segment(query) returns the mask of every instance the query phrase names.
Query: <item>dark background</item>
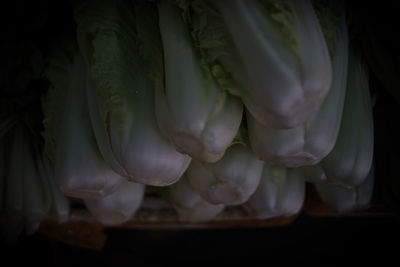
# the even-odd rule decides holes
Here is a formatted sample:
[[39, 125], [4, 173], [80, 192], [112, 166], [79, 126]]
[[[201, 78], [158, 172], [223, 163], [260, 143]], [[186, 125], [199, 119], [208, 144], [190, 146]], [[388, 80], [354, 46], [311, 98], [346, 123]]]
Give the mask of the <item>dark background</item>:
[[202, 266], [218, 263], [229, 265], [238, 264], [245, 266], [275, 266], [287, 263], [341, 266], [347, 263], [364, 264], [378, 262], [380, 266], [398, 263], [399, 245], [399, 220], [393, 216], [365, 217], [316, 218], [302, 215], [293, 223], [287, 226], [266, 228], [209, 229], [193, 230], [142, 230], [110, 229], [105, 231], [108, 239], [102, 251], [96, 251], [67, 245], [39, 235], [21, 237], [20, 242], [15, 245], [2, 245], [1, 251], [6, 256], [1, 258], [4, 263], [7, 258], [15, 265], [16, 263], [64, 266], [163, 266], [167, 264], [180, 264]]

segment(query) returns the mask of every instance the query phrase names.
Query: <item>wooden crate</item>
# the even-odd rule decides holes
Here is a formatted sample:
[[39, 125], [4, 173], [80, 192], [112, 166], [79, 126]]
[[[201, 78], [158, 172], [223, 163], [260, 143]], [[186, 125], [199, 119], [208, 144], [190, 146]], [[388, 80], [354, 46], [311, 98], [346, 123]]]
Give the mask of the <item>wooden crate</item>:
[[123, 224], [115, 226], [106, 226], [99, 223], [94, 219], [86, 209], [72, 209], [69, 222], [61, 223], [50, 220], [43, 221], [39, 229], [39, 234], [52, 239], [58, 241], [74, 246], [97, 250], [101, 250], [107, 241], [106, 229], [137, 229], [152, 230], [205, 229], [249, 228], [272, 227], [283, 227], [295, 222], [300, 215], [304, 215], [314, 217], [323, 217], [374, 216], [392, 216], [393, 212], [375, 198], [372, 199], [369, 209], [346, 212], [338, 212], [331, 209], [322, 202], [312, 187], [307, 187], [307, 194], [302, 209], [299, 214], [288, 217], [281, 217], [263, 220], [252, 216], [243, 206], [228, 207], [212, 221], [195, 223], [186, 221], [179, 220], [176, 212], [170, 205], [155, 197], [146, 197], [142, 206], [131, 220]]

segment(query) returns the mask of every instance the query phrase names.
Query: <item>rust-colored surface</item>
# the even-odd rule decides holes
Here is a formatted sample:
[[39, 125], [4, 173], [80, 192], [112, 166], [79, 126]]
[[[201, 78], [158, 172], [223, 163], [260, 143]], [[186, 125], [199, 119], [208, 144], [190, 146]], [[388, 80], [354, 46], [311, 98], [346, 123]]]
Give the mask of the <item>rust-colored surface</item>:
[[220, 220], [201, 223], [197, 223], [181, 221], [150, 221], [132, 220], [119, 226], [104, 226], [96, 222], [84, 221], [80, 221], [61, 223], [49, 220], [43, 221], [38, 232], [50, 239], [65, 243], [69, 245], [96, 250], [101, 250], [106, 243], [107, 237], [104, 231], [107, 228], [136, 229], [181, 229], [218, 228], [223, 228], [258, 227], [274, 227], [287, 225], [293, 222], [298, 216], [290, 216], [292, 217], [267, 219], [268, 220], [250, 219], [224, 220]]
[[210, 228], [229, 228], [252, 227], [269, 227], [282, 226], [287, 225], [293, 222], [298, 216], [292, 216], [290, 217], [280, 218], [276, 218], [264, 220], [258, 219], [247, 219], [225, 220], [217, 220], [206, 222], [200, 222], [174, 221], [167, 221], [169, 222], [161, 221], [147, 221], [133, 220], [116, 227], [120, 228], [149, 229], [187, 229]]
[[104, 233], [104, 226], [98, 223], [90, 222], [70, 222], [60, 223], [51, 220], [47, 220], [42, 222], [39, 229], [39, 233], [51, 239], [65, 243], [69, 245], [97, 250], [101, 250], [106, 242], [107, 237]]
[[137, 215], [129, 221], [123, 224], [115, 226], [105, 226], [95, 221], [87, 211], [83, 210], [71, 210], [71, 221], [64, 223], [60, 223], [50, 220], [43, 221], [38, 232], [48, 238], [65, 243], [69, 245], [97, 250], [101, 250], [104, 247], [107, 237], [103, 230], [111, 228], [128, 229], [197, 229], [240, 228], [274, 227], [287, 225], [296, 220], [297, 216], [278, 218], [263, 220], [249, 217], [241, 207], [229, 208], [214, 220], [206, 222], [191, 222], [179, 220], [176, 214], [173, 210], [149, 210], [143, 209], [138, 211]]

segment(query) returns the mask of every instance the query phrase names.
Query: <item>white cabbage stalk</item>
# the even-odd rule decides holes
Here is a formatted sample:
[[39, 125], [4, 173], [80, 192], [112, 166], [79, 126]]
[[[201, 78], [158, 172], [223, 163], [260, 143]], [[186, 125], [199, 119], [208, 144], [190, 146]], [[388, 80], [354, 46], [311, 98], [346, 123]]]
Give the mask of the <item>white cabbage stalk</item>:
[[359, 185], [352, 188], [346, 188], [339, 185], [332, 184], [328, 182], [318, 182], [314, 183], [314, 184], [319, 195], [323, 202], [333, 209], [337, 211], [344, 211], [359, 210], [368, 208], [373, 194], [374, 182], [374, 170], [373, 165], [370, 171], [363, 183]]
[[51, 164], [49, 160], [45, 154], [37, 147], [35, 147], [33, 158], [35, 159], [36, 165], [39, 171], [40, 176], [43, 181], [43, 190], [45, 187], [48, 192], [46, 195], [50, 204], [46, 217], [48, 217], [58, 221], [59, 222], [64, 222], [68, 220], [70, 211], [69, 201], [56, 185], [54, 174], [54, 169], [51, 168]]
[[333, 149], [320, 163], [328, 181], [347, 187], [352, 187], [362, 184], [369, 172], [372, 165], [373, 156], [374, 136], [373, 121], [371, 101], [369, 90], [368, 75], [359, 58], [350, 50], [348, 81], [342, 119], [338, 137], [335, 145]]
[[321, 164], [316, 164], [314, 165], [306, 166], [298, 168], [299, 172], [301, 172], [303, 176], [306, 181], [311, 183], [324, 182], [328, 179], [327, 178], [325, 174]]
[[265, 126], [256, 120], [250, 113], [246, 113], [247, 118], [250, 144], [253, 150], [262, 160], [289, 167], [297, 167], [317, 164], [333, 149], [339, 132], [346, 90], [348, 59], [348, 39], [347, 28], [344, 16], [342, 16], [341, 24], [341, 28], [335, 41], [337, 43], [331, 45], [335, 47], [335, 52], [332, 57], [333, 69], [333, 79], [329, 93], [320, 107], [310, 118], [298, 126], [290, 129], [278, 129]]
[[6, 134], [1, 134], [0, 137], [0, 215], [3, 208], [4, 198], [6, 183], [6, 170], [8, 164], [7, 157], [8, 159], [7, 151], [8, 143], [8, 139], [6, 138]]
[[156, 186], [167, 186], [177, 181], [186, 169], [190, 162], [190, 157], [177, 152], [174, 147], [160, 132], [156, 122], [154, 102], [154, 85], [148, 77], [148, 65], [140, 55], [137, 41], [134, 9], [128, 2], [110, 1], [83, 1], [75, 10], [75, 17], [78, 27], [77, 35], [79, 46], [89, 67], [91, 79], [88, 79], [87, 91], [89, 102], [90, 117], [98, 145], [105, 160], [114, 170], [134, 182]]
[[90, 122], [85, 91], [87, 72], [86, 66], [78, 50], [65, 50], [60, 46], [58, 51], [49, 60], [49, 66], [46, 72], [46, 76], [52, 84], [44, 104], [45, 122], [45, 137], [47, 150], [54, 163], [54, 174], [57, 180], [57, 185], [65, 195], [80, 198], [95, 198], [103, 196], [113, 191], [115, 187], [121, 180], [121, 176], [114, 172], [106, 163], [99, 152]]
[[12, 137], [10, 144], [7, 159], [7, 167], [4, 171], [4, 177], [0, 177], [4, 180], [4, 186], [2, 194], [0, 195], [3, 200], [0, 213], [0, 222], [2, 235], [11, 240], [15, 240], [24, 229], [27, 234], [33, 234], [39, 226], [41, 221], [46, 217], [50, 209], [51, 203], [51, 194], [47, 178], [42, 165], [37, 159], [38, 155], [29, 136], [29, 130], [21, 124], [17, 124], [11, 131]]
[[[16, 196], [11, 196], [11, 192], [14, 192], [15, 194], [20, 196], [22, 211], [26, 220], [32, 224], [36, 224], [31, 231], [35, 231], [39, 225], [40, 221], [47, 215], [51, 205], [51, 197], [50, 190], [43, 167], [37, 160], [38, 155], [34, 148], [32, 143], [29, 139], [29, 130], [20, 126], [18, 126], [14, 135], [14, 141], [8, 173], [8, 181], [14, 180], [17, 175], [21, 177], [21, 183], [15, 186], [14, 190], [7, 190], [8, 199], [11, 205], [14, 201], [11, 200]], [[15, 207], [17, 212], [19, 207]]]
[[189, 182], [185, 173], [179, 181], [168, 188], [169, 198], [171, 202], [178, 214], [180, 220], [184, 221], [197, 222], [209, 221], [216, 217], [224, 208], [224, 204], [212, 204], [208, 202], [197, 193], [193, 188]]
[[136, 212], [139, 208], [143, 200], [144, 194], [145, 185], [132, 182], [125, 180], [119, 184], [114, 192], [99, 199], [84, 199], [84, 202], [89, 211], [92, 213], [97, 220], [106, 225], [115, 225], [124, 223], [131, 219]]
[[[331, 63], [328, 48], [319, 21], [309, 0], [289, 1], [256, 1], [234, 0], [227, 4], [223, 1], [216, 1], [215, 4], [222, 16], [237, 51], [236, 55], [222, 56], [220, 60], [227, 71], [239, 85], [239, 93], [246, 107], [257, 121], [266, 126], [273, 128], [293, 128], [304, 121], [319, 108], [326, 96], [331, 85], [332, 77]], [[238, 57], [239, 63], [232, 65], [233, 60], [228, 57]]]
[[211, 203], [216, 204], [237, 205], [246, 202], [256, 189], [260, 181], [263, 168], [263, 162], [259, 160], [249, 147], [239, 143], [235, 144], [228, 148], [223, 158], [215, 163], [209, 163], [193, 160], [187, 171], [188, 179], [194, 189], [206, 200]]
[[68, 220], [70, 211], [70, 205], [68, 200], [58, 187], [56, 183], [56, 179], [54, 175], [54, 170], [51, 166], [51, 162], [43, 152], [40, 160], [43, 167], [43, 171], [48, 180], [49, 188], [51, 196], [51, 204], [48, 216], [49, 217], [59, 222], [64, 222]]
[[277, 217], [286, 217], [294, 215], [300, 212], [305, 198], [305, 181], [297, 169], [291, 169], [276, 165], [265, 163], [261, 180], [257, 189], [244, 206], [254, 215], [261, 219], [267, 219]]
[[[7, 215], [7, 219], [20, 216], [21, 218], [24, 211], [24, 188], [23, 190], [25, 175], [25, 168], [21, 168], [21, 164], [23, 166], [26, 164], [23, 159], [24, 155], [23, 149], [27, 149], [24, 146], [24, 140], [23, 131], [20, 125], [15, 127], [11, 132], [13, 136], [10, 140], [10, 145], [9, 149], [8, 156], [7, 168], [5, 172], [5, 180], [4, 197], [3, 195], [4, 202], [2, 207], [2, 213]], [[32, 174], [27, 174], [32, 177]]]
[[0, 182], [0, 233], [8, 242], [16, 242], [19, 236], [23, 231], [27, 234], [31, 234], [35, 233], [43, 219], [50, 217], [62, 222], [67, 220], [69, 213], [69, 204], [66, 198], [55, 185], [53, 178], [48, 171], [49, 163], [35, 141], [30, 135], [29, 130], [18, 124], [16, 128], [9, 128], [10, 132], [5, 134], [0, 137], [0, 169], [1, 173]]
[[158, 5], [159, 23], [164, 51], [165, 69], [165, 90], [163, 87], [157, 88], [156, 99], [156, 113], [158, 122], [161, 129], [175, 145], [179, 151], [199, 160], [210, 162], [218, 161], [223, 155], [226, 149], [232, 142], [239, 128], [243, 111], [243, 106], [240, 100], [219, 88], [209, 72], [203, 69], [200, 64], [200, 59], [196, 52], [188, 29], [182, 18], [179, 8], [166, 1], [161, 1]]

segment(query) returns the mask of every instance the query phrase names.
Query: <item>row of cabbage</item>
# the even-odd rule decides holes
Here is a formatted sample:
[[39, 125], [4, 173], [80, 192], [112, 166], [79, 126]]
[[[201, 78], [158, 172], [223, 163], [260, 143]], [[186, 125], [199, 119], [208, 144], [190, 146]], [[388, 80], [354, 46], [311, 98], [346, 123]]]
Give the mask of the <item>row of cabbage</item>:
[[67, 33], [58, 33], [35, 76], [46, 81], [48, 88], [41, 97], [40, 108], [43, 113], [41, 132], [32, 132], [26, 123], [8, 114], [1, 122], [0, 157], [1, 182], [0, 195], [3, 232], [16, 233], [24, 229], [34, 231], [43, 219], [50, 217], [63, 221], [68, 220], [71, 199], [80, 199], [98, 220], [106, 224], [119, 224], [131, 219], [140, 207], [147, 189], [157, 187], [159, 194], [174, 206], [180, 218], [187, 221], [211, 221], [228, 206], [243, 205], [254, 216], [263, 219], [297, 214], [303, 206], [307, 182], [313, 184], [323, 201], [335, 210], [351, 210], [367, 207], [373, 192], [374, 179], [373, 156], [374, 132], [367, 69], [350, 41], [344, 5], [341, 1], [314, 0], [282, 1], [267, 0], [253, 1], [236, 0], [226, 1], [189, 0], [185, 1], [92, 1], [79, 1], [73, 8], [76, 30], [72, 36]]

